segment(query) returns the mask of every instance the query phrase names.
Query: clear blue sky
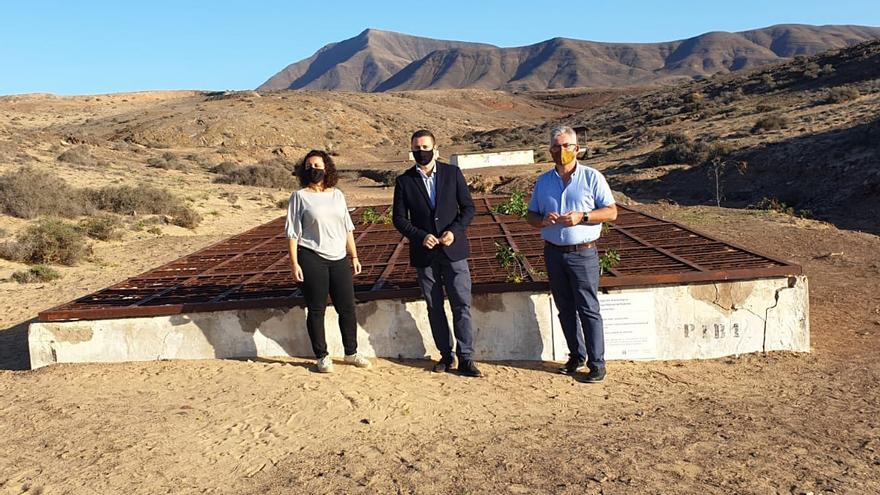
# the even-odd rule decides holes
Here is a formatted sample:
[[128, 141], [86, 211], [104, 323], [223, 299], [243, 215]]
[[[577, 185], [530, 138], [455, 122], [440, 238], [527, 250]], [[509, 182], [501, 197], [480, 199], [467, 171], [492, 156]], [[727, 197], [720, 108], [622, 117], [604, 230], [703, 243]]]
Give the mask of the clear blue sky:
[[807, 0], [665, 1], [612, 1], [573, 0], [560, 2], [479, 0], [459, 1], [290, 1], [210, 2], [153, 0], [144, 2], [11, 0], [0, 6], [0, 95], [34, 92], [84, 94], [163, 89], [249, 89], [257, 86], [288, 64], [307, 57], [326, 44], [352, 37], [368, 27], [434, 38], [481, 42], [504, 46], [526, 45], [557, 36], [598, 41], [651, 42], [685, 38], [712, 30], [739, 31], [782, 23], [880, 25], [880, 0], [824, 1]]

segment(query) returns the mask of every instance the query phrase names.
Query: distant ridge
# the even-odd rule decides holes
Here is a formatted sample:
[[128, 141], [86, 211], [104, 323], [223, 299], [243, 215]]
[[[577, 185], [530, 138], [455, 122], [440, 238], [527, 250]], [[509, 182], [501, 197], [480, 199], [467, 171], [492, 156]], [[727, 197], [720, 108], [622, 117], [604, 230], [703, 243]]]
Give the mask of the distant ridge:
[[431, 39], [369, 28], [352, 38], [325, 46], [308, 58], [289, 65], [262, 84], [257, 90], [297, 89], [372, 92], [400, 90], [474, 88], [513, 90], [537, 90], [573, 87], [600, 87], [662, 84], [725, 72], [731, 72], [777, 62], [799, 55], [813, 55], [830, 49], [841, 48], [880, 38], [880, 27], [856, 26], [818, 26], [787, 24], [736, 33], [711, 32], [683, 40], [655, 43], [604, 43], [564, 38], [555, 38], [524, 47], [502, 48], [487, 44]]

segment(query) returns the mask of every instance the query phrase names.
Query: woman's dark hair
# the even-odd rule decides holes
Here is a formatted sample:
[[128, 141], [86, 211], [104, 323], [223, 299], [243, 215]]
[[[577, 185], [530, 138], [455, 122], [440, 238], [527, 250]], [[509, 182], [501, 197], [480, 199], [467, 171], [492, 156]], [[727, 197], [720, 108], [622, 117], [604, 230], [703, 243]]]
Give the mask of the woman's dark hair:
[[329, 154], [321, 150], [310, 150], [297, 166], [294, 173], [298, 179], [301, 187], [305, 187], [310, 184], [310, 180], [308, 174], [307, 162], [309, 158], [316, 156], [321, 157], [324, 163], [325, 171], [323, 182], [323, 186], [326, 188], [334, 187], [338, 181], [338, 175], [334, 161]]

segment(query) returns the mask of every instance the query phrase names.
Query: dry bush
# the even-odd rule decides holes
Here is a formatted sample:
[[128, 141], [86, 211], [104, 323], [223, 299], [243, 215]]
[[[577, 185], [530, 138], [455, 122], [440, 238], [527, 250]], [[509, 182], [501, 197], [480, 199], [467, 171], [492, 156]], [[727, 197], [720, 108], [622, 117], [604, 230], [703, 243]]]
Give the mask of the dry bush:
[[58, 156], [57, 160], [61, 162], [70, 163], [87, 166], [92, 165], [97, 165], [98, 161], [93, 157], [86, 146], [80, 145], [65, 151]]
[[789, 124], [789, 119], [785, 116], [776, 114], [761, 118], [756, 122], [751, 130], [752, 133], [760, 133], [760, 132], [776, 130], [787, 128]]
[[849, 86], [840, 86], [830, 89], [824, 102], [824, 103], [833, 104], [841, 103], [857, 99], [861, 95], [857, 88]]
[[236, 170], [241, 166], [234, 162], [230, 161], [224, 161], [217, 165], [210, 168], [209, 171], [216, 174], [227, 175]]
[[[297, 182], [292, 173], [292, 166], [285, 164], [281, 165], [275, 161], [227, 169], [220, 173], [220, 177], [216, 178], [214, 182], [230, 184], [236, 184], [255, 187], [263, 187], [290, 190], [297, 186]], [[214, 169], [220, 169], [219, 165]]]
[[98, 189], [90, 189], [85, 192], [97, 209], [125, 215], [150, 214], [160, 214], [171, 215], [173, 224], [188, 228], [192, 228], [198, 225], [201, 220], [201, 216], [168, 191], [150, 186], [108, 186]]
[[106, 241], [111, 240], [117, 240], [122, 237], [122, 233], [120, 229], [122, 223], [117, 216], [109, 214], [102, 214], [96, 216], [84, 219], [80, 221], [79, 226], [83, 233], [93, 239]]
[[44, 218], [29, 226], [17, 235], [14, 241], [10, 241], [0, 245], [0, 257], [16, 261], [30, 263], [55, 263], [67, 265], [74, 265], [91, 254], [91, 247], [87, 242], [87, 238], [75, 225], [67, 223], [57, 218]]
[[647, 155], [643, 162], [644, 166], [656, 166], [672, 164], [685, 164], [698, 165], [729, 154], [733, 151], [729, 146], [719, 143], [711, 145], [701, 142], [694, 141], [688, 136], [682, 133], [672, 133], [665, 136], [662, 147]]
[[11, 276], [13, 280], [19, 283], [25, 283], [46, 282], [54, 280], [61, 277], [60, 273], [48, 266], [43, 264], [39, 264], [31, 267], [27, 270], [14, 272]]
[[66, 182], [50, 173], [26, 166], [14, 171], [9, 172], [0, 177], [0, 212], [19, 218], [31, 219], [41, 215], [52, 215], [68, 217], [73, 217], [90, 213], [93, 209], [82, 191], [70, 187]]

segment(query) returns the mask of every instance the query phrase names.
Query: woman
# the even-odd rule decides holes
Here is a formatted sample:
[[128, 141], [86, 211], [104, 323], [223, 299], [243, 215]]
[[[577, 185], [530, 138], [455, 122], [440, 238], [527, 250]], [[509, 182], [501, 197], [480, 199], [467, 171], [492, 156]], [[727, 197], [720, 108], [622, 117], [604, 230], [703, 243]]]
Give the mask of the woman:
[[357, 331], [352, 270], [358, 275], [361, 271], [361, 265], [358, 258], [353, 234], [354, 228], [343, 193], [335, 187], [338, 177], [332, 158], [323, 151], [311, 150], [297, 167], [295, 173], [302, 187], [291, 195], [286, 225], [286, 234], [289, 241], [289, 251], [294, 279], [301, 284], [307, 307], [307, 329], [317, 361], [317, 371], [325, 373], [333, 372], [333, 363], [328, 353], [325, 336], [324, 319], [328, 293], [337, 312], [345, 355], [344, 362], [363, 368], [371, 368], [371, 363], [357, 352]]

